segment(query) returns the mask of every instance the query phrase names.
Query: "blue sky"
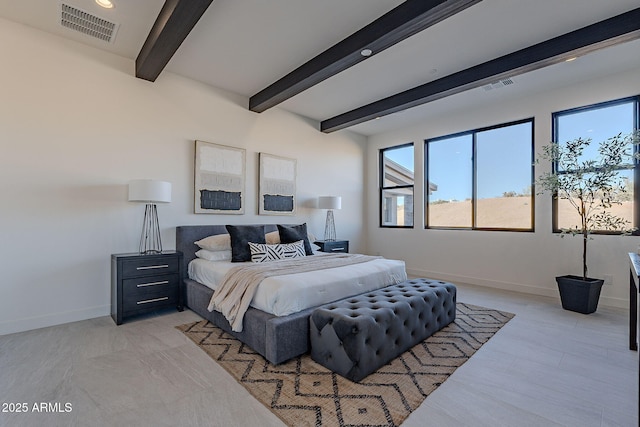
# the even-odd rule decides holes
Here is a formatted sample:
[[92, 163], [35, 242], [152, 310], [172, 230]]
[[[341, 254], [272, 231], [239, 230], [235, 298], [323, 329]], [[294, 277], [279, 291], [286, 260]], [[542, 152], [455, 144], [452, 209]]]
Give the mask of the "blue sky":
[[[523, 123], [517, 125], [489, 130], [477, 134], [478, 177], [478, 198], [499, 197], [510, 191], [521, 193], [531, 184], [531, 123]], [[438, 190], [431, 195], [432, 200], [463, 200], [472, 196], [471, 179], [472, 168], [471, 135], [463, 135], [429, 143], [430, 156], [429, 179], [438, 186]], [[559, 141], [563, 142], [579, 137], [594, 139], [592, 145], [586, 154], [592, 156], [597, 154], [597, 143], [620, 132], [627, 133], [633, 130], [633, 104], [627, 104], [609, 106], [595, 110], [582, 111], [577, 114], [563, 115], [559, 117]], [[414, 167], [413, 157], [414, 153], [413, 146], [385, 151], [388, 158], [413, 171]]]
[[605, 140], [621, 132], [625, 134], [632, 132], [633, 128], [633, 104], [629, 103], [609, 106], [602, 108], [581, 112], [577, 114], [564, 115], [560, 116], [558, 122], [559, 142], [564, 142], [572, 140], [579, 137], [592, 139], [592, 143], [585, 152], [585, 156], [596, 157], [598, 145], [601, 141]]

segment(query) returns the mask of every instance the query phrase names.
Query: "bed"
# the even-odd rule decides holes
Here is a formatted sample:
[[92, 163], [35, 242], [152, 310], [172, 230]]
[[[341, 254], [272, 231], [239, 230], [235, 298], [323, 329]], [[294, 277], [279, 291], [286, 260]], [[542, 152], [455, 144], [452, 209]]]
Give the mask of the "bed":
[[[301, 307], [265, 308], [257, 304], [260, 309], [250, 306], [244, 315], [242, 332], [234, 332], [226, 318], [216, 310], [211, 312], [207, 309], [214, 290], [186, 275], [183, 280], [184, 302], [190, 309], [232, 335], [260, 354], [273, 364], [279, 364], [309, 351], [309, 316], [317, 306], [306, 307], [310, 302], [306, 302], [301, 310], [296, 311]], [[191, 261], [196, 260], [196, 252], [200, 249], [194, 242], [209, 236], [228, 233], [224, 225], [191, 225], [176, 227], [176, 250], [183, 252], [183, 270], [187, 275]], [[389, 283], [377, 284], [377, 287], [385, 286], [406, 278], [403, 261], [381, 260], [389, 264], [389, 269], [393, 268], [393, 274], [389, 273], [393, 280], [389, 279]], [[363, 290], [352, 289], [350, 294], [339, 297], [343, 298], [371, 290], [370, 286]], [[272, 223], [265, 226], [265, 233], [277, 231], [277, 226]], [[321, 303], [329, 303], [337, 298], [329, 295], [330, 300]], [[308, 298], [312, 304], [318, 303], [312, 298]], [[323, 274], [320, 270], [316, 272], [317, 277]], [[271, 310], [277, 314], [271, 313], [264, 310]], [[259, 299], [258, 292], [255, 300]]]

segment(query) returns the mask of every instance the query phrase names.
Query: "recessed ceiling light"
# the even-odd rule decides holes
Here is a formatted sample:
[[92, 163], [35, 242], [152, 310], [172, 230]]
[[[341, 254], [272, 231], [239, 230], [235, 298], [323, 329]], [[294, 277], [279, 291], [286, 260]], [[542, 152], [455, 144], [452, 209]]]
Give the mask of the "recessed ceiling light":
[[360, 51], [361, 55], [365, 57], [369, 57], [372, 53], [372, 50], [370, 49], [364, 49]]
[[577, 57], [572, 57], [567, 59], [566, 58], [565, 62], [569, 62], [573, 61], [577, 59]]
[[109, 9], [114, 8], [114, 5], [112, 1], [108, 0], [95, 0], [96, 3], [101, 7]]

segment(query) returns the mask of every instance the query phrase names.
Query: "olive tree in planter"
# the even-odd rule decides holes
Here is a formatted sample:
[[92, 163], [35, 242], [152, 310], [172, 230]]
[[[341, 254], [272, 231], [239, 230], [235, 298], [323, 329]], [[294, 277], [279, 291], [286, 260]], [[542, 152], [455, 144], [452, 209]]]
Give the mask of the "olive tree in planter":
[[636, 157], [633, 148], [638, 136], [634, 134], [625, 135], [621, 133], [599, 143], [598, 157], [594, 159], [585, 159], [582, 154], [592, 141], [590, 138], [577, 138], [564, 144], [552, 143], [544, 147], [540, 159], [551, 161], [553, 171], [543, 173], [536, 182], [540, 190], [551, 192], [558, 200], [566, 200], [573, 208], [580, 219], [580, 224], [572, 228], [561, 230], [561, 237], [567, 235], [582, 236], [582, 255], [583, 267], [581, 276], [571, 275], [556, 277], [563, 308], [569, 310], [588, 314], [596, 311], [603, 280], [588, 277], [587, 258], [587, 244], [593, 231], [601, 231], [629, 233], [629, 221], [611, 213], [611, 207], [621, 204], [628, 190], [629, 182], [619, 172], [633, 164]]

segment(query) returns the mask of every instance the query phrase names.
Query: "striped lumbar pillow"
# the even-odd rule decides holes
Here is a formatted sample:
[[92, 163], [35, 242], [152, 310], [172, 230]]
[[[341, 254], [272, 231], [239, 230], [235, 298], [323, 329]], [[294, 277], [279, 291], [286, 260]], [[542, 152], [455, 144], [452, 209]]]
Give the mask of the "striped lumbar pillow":
[[282, 244], [261, 244], [250, 242], [248, 243], [251, 251], [251, 261], [256, 263], [261, 262], [265, 262], [285, 259], [302, 257], [306, 256], [303, 239], [294, 243]]

